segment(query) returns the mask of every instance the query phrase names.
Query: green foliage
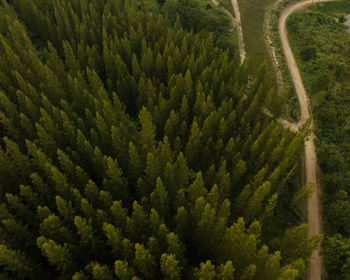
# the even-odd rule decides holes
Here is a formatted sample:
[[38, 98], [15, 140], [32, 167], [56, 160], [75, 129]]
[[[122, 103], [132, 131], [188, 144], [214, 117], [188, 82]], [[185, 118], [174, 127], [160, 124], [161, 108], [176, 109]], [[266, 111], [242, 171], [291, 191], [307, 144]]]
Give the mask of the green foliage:
[[[303, 234], [294, 234], [291, 239], [304, 245], [296, 257], [281, 243], [272, 250], [264, 228], [266, 219], [276, 219], [275, 207], [288, 211], [299, 207], [304, 196], [298, 194], [293, 205], [280, 203], [280, 198], [288, 200], [295, 194], [287, 188], [281, 188], [280, 181], [290, 176], [298, 163], [303, 144], [303, 136], [286, 131], [262, 112], [272, 98], [266, 68], [262, 66], [252, 83], [248, 83], [246, 68], [240, 66], [234, 47], [230, 44], [231, 52], [219, 41], [228, 34], [229, 18], [207, 0], [186, 1], [174, 0], [162, 1], [114, 0], [92, 1], [81, 0], [63, 1], [22, 0], [0, 3], [0, 197], [0, 279], [94, 279], [98, 280], [121, 279], [280, 279], [286, 276], [293, 280], [306, 269], [300, 263], [305, 262], [312, 247]], [[277, 235], [283, 236], [285, 224], [276, 229]], [[288, 255], [288, 261], [281, 260], [281, 254]]]
[[338, 23], [342, 23], [346, 22], [346, 17], [345, 19], [344, 15], [341, 15], [338, 20], [340, 22]]
[[305, 46], [301, 49], [300, 54], [301, 58], [303, 61], [307, 61], [313, 59], [317, 58], [316, 57], [316, 49], [313, 47], [309, 46]]
[[15, 273], [18, 275], [19, 280], [20, 279], [25, 279], [29, 276], [30, 277], [32, 276], [31, 269], [31, 264], [28, 260], [23, 254], [23, 253], [18, 250], [17, 251], [9, 249], [4, 245], [0, 245], [0, 264], [3, 268], [4, 266], [4, 271], [9, 271]]
[[[348, 258], [349, 250], [347, 237], [350, 231], [350, 222], [348, 218], [350, 214], [350, 200], [348, 196], [349, 188], [349, 174], [350, 167], [348, 158], [349, 146], [348, 120], [349, 116], [350, 62], [349, 57], [350, 47], [350, 36], [345, 32], [341, 23], [336, 20], [340, 14], [350, 14], [350, 1], [336, 1], [311, 8], [307, 11], [299, 12], [292, 15], [287, 23], [293, 47], [299, 61], [303, 60], [300, 67], [307, 90], [310, 94], [314, 117], [317, 137], [316, 145], [319, 164], [323, 174], [321, 183], [324, 189], [324, 201], [323, 210], [326, 234], [323, 253], [328, 275], [333, 279], [349, 279]], [[302, 193], [307, 194], [307, 190], [301, 189], [294, 197], [299, 197]]]
[[308, 201], [312, 194], [315, 190], [315, 183], [312, 182], [299, 189], [293, 196], [292, 202], [291, 202], [293, 210], [297, 211], [306, 207]]
[[68, 248], [68, 244], [64, 244], [63, 246], [58, 244], [54, 241], [50, 239], [45, 238], [44, 236], [40, 236], [37, 240], [37, 244], [40, 249], [41, 249], [43, 253], [48, 259], [50, 263], [56, 267], [56, 270], [65, 272], [66, 271], [73, 265], [72, 260], [72, 256]]
[[329, 273], [333, 273], [332, 274], [336, 280], [341, 279], [349, 279], [350, 275], [349, 265], [350, 251], [350, 246], [349, 239], [342, 236], [342, 235], [337, 234], [333, 236], [330, 236], [325, 240], [324, 245], [324, 260]]
[[222, 6], [228, 11], [230, 12], [233, 17], [235, 17], [235, 15], [233, 7], [231, 0], [218, 0], [218, 3]]
[[174, 280], [181, 279], [181, 268], [179, 265], [179, 261], [177, 260], [176, 259], [175, 255], [172, 255], [162, 254], [160, 261], [160, 267], [161, 271], [164, 276], [164, 279]]
[[[179, 16], [182, 26], [188, 30], [193, 30], [194, 32], [198, 32], [204, 30], [215, 33], [216, 42], [217, 42], [219, 46], [225, 49], [229, 49], [234, 56], [235, 47], [232, 43], [229, 31], [231, 27], [231, 20], [222, 9], [216, 7], [210, 0], [195, 0], [191, 1], [181, 0], [166, 0], [163, 6], [164, 11], [171, 17], [173, 21]], [[225, 7], [232, 11], [232, 5], [225, 3]]]
[[264, 29], [265, 15], [269, 6], [276, 2], [274, 0], [262, 1], [257, 0], [249, 1], [239, 0], [238, 3], [241, 16], [243, 36], [247, 54], [250, 62], [248, 66], [249, 70], [249, 73], [255, 76], [256, 75], [261, 64], [266, 63], [268, 72], [269, 82], [273, 87], [277, 88], [275, 76], [275, 71], [273, 66], [273, 62], [266, 42]]

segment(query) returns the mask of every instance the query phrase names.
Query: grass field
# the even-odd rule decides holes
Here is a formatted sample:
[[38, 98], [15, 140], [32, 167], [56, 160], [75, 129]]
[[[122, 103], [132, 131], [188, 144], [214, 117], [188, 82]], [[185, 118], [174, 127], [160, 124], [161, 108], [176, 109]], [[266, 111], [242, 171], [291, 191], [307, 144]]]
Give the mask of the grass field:
[[264, 25], [265, 13], [268, 7], [273, 4], [277, 0], [238, 0], [239, 8], [240, 9], [242, 25], [244, 40], [246, 46], [246, 50], [248, 57], [251, 57], [250, 62], [249, 70], [250, 74], [256, 74], [259, 67], [262, 63], [266, 61], [267, 65], [267, 69], [271, 79], [273, 87], [277, 88], [275, 73], [272, 60], [269, 53], [268, 47], [265, 41], [264, 34]]

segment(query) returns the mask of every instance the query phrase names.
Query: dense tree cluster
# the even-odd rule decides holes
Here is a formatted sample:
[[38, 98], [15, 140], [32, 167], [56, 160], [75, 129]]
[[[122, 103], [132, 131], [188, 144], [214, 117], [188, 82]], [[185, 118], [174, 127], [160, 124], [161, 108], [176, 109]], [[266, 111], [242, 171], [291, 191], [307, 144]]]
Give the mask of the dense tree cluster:
[[[163, 3], [162, 8], [168, 14], [173, 22], [178, 16], [183, 27], [188, 30], [193, 30], [194, 32], [207, 31], [214, 33], [216, 45], [217, 45], [224, 49], [228, 48], [231, 54], [234, 50], [233, 35], [227, 30], [230, 30], [232, 26], [231, 18], [225, 13], [223, 9], [217, 9], [211, 0], [194, 0], [190, 1], [186, 0], [173, 0], [161, 1], [157, 1]], [[224, 4], [220, 1], [219, 5], [223, 5], [229, 11], [233, 14], [233, 9], [230, 0]]]
[[349, 279], [350, 275], [349, 259], [350, 255], [350, 164], [350, 148], [349, 144], [350, 140], [349, 128], [350, 114], [350, 100], [349, 96], [350, 88], [350, 37], [344, 30], [342, 24], [337, 23], [335, 16], [345, 12], [350, 13], [350, 1], [340, 1], [332, 3], [328, 3], [320, 7], [314, 7], [311, 11], [298, 13], [292, 16], [289, 23], [292, 39], [295, 45], [296, 53], [300, 52], [300, 57], [303, 61], [300, 65], [305, 78], [312, 102], [318, 140], [316, 140], [318, 160], [323, 173], [321, 183], [324, 190], [324, 209], [323, 213], [326, 233], [325, 243], [323, 243], [325, 264], [330, 278], [336, 280]]
[[[285, 184], [298, 161], [303, 145], [303, 134], [292, 134], [262, 112], [272, 96], [264, 69], [248, 84], [246, 66], [240, 67], [238, 54], [232, 57], [214, 44], [214, 35], [206, 31], [192, 32], [183, 29], [180, 18], [174, 21], [155, 1], [116, 0], [20, 0], [9, 3], [4, 0], [0, 6], [0, 273], [0, 279], [72, 279], [77, 280], [144, 279], [295, 279], [305, 271], [305, 262], [318, 239], [306, 239], [307, 225], [294, 226], [273, 239], [273, 251], [262, 242], [264, 221], [272, 216], [279, 197], [283, 197]], [[298, 209], [309, 193], [302, 187], [288, 207]]]

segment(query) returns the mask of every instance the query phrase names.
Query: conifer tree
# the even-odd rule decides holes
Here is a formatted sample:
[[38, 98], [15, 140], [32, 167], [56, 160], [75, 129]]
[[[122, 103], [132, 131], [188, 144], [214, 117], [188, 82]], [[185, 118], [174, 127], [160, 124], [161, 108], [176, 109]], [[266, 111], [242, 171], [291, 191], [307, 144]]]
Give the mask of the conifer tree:
[[[262, 66], [257, 76], [248, 78], [248, 64], [240, 65], [238, 53], [232, 45], [216, 44], [232, 37], [228, 30], [226, 15], [205, 0], [186, 1], [180, 0], [155, 1], [151, 0], [55, 1], [27, 0], [15, 1], [3, 0], [0, 8], [0, 195], [0, 279], [66, 279], [85, 280], [134, 279], [295, 279], [304, 273], [306, 261], [319, 238], [307, 239], [305, 226], [295, 222], [290, 230], [278, 222], [274, 209], [299, 213], [310, 191], [307, 187], [297, 191], [291, 174], [296, 171], [302, 149], [304, 133], [293, 134], [262, 112], [271, 97], [266, 67]], [[277, 236], [272, 242], [270, 228], [274, 229]], [[216, 20], [221, 28], [210, 30]]]

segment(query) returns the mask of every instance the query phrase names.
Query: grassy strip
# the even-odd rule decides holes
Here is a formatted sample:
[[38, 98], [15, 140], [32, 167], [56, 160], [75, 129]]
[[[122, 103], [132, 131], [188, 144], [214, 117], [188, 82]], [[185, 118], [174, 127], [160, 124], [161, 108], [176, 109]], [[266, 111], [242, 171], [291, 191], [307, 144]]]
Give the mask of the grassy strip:
[[[273, 87], [279, 94], [275, 96], [277, 100], [275, 104], [286, 104], [285, 106], [277, 105], [282, 108], [274, 108], [274, 114], [290, 121], [295, 122], [299, 120], [300, 114], [300, 109], [299, 104], [292, 80], [286, 63], [284, 57], [283, 51], [281, 47], [278, 31], [278, 20], [281, 10], [287, 6], [298, 1], [294, 0], [288, 0], [277, 2], [274, 0], [261, 1], [257, 0], [239, 0], [239, 7], [241, 12], [242, 24], [244, 39], [248, 56], [254, 58], [250, 60], [249, 73], [255, 75], [261, 63], [266, 62], [267, 66], [267, 71]], [[281, 72], [281, 80], [277, 80], [277, 73], [275, 64], [271, 57], [270, 47], [266, 39], [267, 33], [271, 41], [273, 47], [274, 47], [279, 69]]]
[[268, 0], [264, 1], [258, 0], [239, 0], [238, 2], [241, 15], [242, 26], [245, 45], [246, 45], [246, 52], [250, 58], [249, 73], [254, 75], [258, 72], [259, 66], [266, 61], [268, 74], [274, 88], [277, 88], [277, 85], [275, 76], [275, 72], [266, 41], [264, 35], [264, 30], [263, 28], [265, 19], [265, 15], [267, 8], [275, 2], [275, 0]]
[[288, 6], [299, 1], [295, 0], [284, 0], [276, 3], [268, 7], [266, 15], [265, 30], [266, 33], [270, 39], [275, 52], [276, 57], [278, 64], [279, 71], [281, 71], [281, 81], [280, 95], [284, 100], [286, 106], [283, 111], [283, 118], [287, 119], [294, 122], [299, 120], [300, 116], [300, 107], [299, 102], [297, 97], [292, 79], [290, 75], [289, 71], [284, 55], [282, 47], [280, 41], [278, 30], [278, 23], [280, 14], [283, 9]]

